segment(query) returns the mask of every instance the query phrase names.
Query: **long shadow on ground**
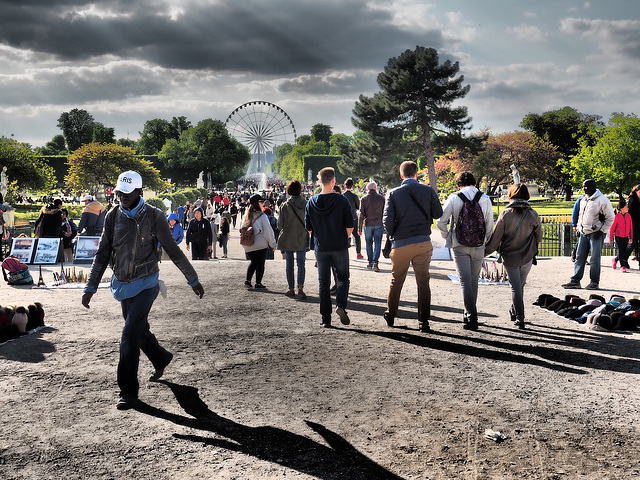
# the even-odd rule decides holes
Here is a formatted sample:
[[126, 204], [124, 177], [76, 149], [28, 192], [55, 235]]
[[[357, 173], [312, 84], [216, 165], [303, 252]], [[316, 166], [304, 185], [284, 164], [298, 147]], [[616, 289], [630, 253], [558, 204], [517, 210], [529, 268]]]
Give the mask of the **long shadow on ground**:
[[209, 432], [216, 435], [210, 436], [172, 434], [175, 438], [210, 445], [235, 451], [284, 466], [320, 479], [330, 480], [337, 479], [385, 479], [398, 480], [402, 478], [385, 469], [361, 453], [341, 436], [314, 422], [306, 421], [307, 425], [324, 439], [329, 447], [304, 436], [271, 426], [253, 427], [243, 425], [213, 413], [199, 396], [197, 388], [164, 381], [159, 381], [171, 389], [179, 404], [190, 417], [170, 413], [142, 402], [136, 408], [139, 412], [170, 421], [176, 424]]

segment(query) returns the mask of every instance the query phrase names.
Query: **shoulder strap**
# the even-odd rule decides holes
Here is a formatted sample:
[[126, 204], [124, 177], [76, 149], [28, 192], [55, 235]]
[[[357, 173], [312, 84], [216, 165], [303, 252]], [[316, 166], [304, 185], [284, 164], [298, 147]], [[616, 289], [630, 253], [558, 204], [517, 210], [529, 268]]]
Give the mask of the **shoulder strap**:
[[480, 191], [478, 191], [474, 197], [472, 201], [473, 202], [478, 203], [480, 199], [482, 196], [482, 192]]
[[293, 212], [300, 222], [305, 230], [306, 230], [306, 226], [302, 219], [300, 217], [295, 210], [295, 208], [294, 207], [290, 205], [290, 208], [292, 212]]
[[523, 214], [522, 214], [521, 218], [516, 227], [511, 233], [503, 242], [506, 244], [513, 237], [520, 226], [525, 216], [526, 216], [530, 209], [530, 207], [525, 209]]
[[430, 217], [426, 212], [422, 206], [422, 205], [419, 204], [414, 195], [409, 189], [408, 192], [410, 195], [412, 199], [420, 211], [421, 211], [428, 223], [430, 223]]

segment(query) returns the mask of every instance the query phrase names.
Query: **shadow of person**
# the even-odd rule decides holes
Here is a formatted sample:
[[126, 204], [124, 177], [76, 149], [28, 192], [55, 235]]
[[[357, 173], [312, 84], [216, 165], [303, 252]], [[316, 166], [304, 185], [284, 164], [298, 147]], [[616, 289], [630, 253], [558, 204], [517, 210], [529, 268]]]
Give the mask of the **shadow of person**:
[[306, 421], [307, 426], [323, 438], [328, 446], [304, 436], [271, 426], [250, 427], [220, 416], [211, 411], [199, 395], [197, 388], [165, 381], [159, 381], [171, 389], [182, 409], [191, 417], [170, 413], [142, 402], [136, 406], [136, 410], [145, 414], [170, 421], [176, 424], [213, 433], [215, 437], [174, 433], [173, 438], [201, 443], [238, 452], [293, 469], [320, 479], [402, 479], [365, 456], [342, 437], [317, 423]]

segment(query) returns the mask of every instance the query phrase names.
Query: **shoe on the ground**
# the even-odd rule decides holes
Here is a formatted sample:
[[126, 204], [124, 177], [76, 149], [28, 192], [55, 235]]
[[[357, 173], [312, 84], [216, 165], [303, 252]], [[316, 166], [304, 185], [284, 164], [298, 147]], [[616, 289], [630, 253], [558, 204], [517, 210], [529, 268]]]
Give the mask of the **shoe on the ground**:
[[599, 290], [599, 284], [594, 282], [590, 282], [585, 288], [585, 289], [590, 290]]
[[617, 262], [615, 258], [613, 258], [612, 261], [612, 269], [614, 269], [614, 271], [617, 267]]
[[335, 286], [332, 286], [330, 290], [330, 294], [333, 295], [337, 294], [337, 285], [333, 285]]
[[361, 254], [357, 254], [357, 259], [359, 260], [364, 258], [365, 257]]
[[299, 288], [298, 291], [298, 299], [303, 301], [307, 299], [307, 297], [302, 288]]
[[150, 374], [149, 380], [154, 382], [159, 380], [162, 376], [167, 366], [169, 365], [173, 358], [173, 354], [169, 353], [169, 355], [164, 365], [160, 367], [156, 367], [154, 371]]
[[380, 271], [379, 267], [377, 263], [374, 263], [372, 269], [374, 272], [378, 272]]
[[565, 284], [562, 284], [562, 287], [566, 289], [580, 289], [581, 287], [580, 282], [577, 282], [571, 281]]
[[330, 316], [326, 318], [323, 318], [321, 322], [321, 326], [324, 328], [330, 328], [331, 326], [331, 318]]
[[463, 324], [463, 329], [467, 330], [471, 330], [474, 331], [478, 330], [478, 322], [469, 320], [467, 323]]
[[366, 268], [368, 269], [372, 269], [373, 268], [373, 264], [372, 263], [368, 263]]
[[512, 305], [509, 310], [510, 318], [512, 322], [517, 322], [516, 313], [514, 309]]
[[350, 320], [348, 316], [346, 311], [341, 307], [336, 307], [336, 313], [339, 317], [342, 324], [344, 325], [348, 325], [350, 324]]
[[626, 273], [627, 271], [626, 267], [622, 266], [624, 267], [621, 267], [621, 271], [622, 273]]
[[517, 329], [524, 330], [525, 328], [525, 321], [523, 320], [516, 320], [515, 325], [519, 328]]
[[264, 284], [259, 283], [254, 285], [254, 289], [266, 289], [266, 286], [262, 285]]
[[252, 288], [252, 285], [250, 281], [245, 281], [244, 284], [245, 287], [248, 288]]
[[428, 320], [424, 320], [420, 321], [419, 319], [418, 326], [419, 330], [422, 332], [429, 332], [430, 330], [430, 326]]
[[383, 317], [389, 327], [393, 327], [394, 325], [394, 317], [391, 316], [389, 312], [384, 312]]
[[291, 289], [284, 293], [288, 297], [295, 297], [295, 291], [292, 289]]
[[134, 408], [139, 404], [139, 400], [136, 398], [126, 396], [128, 397], [120, 397], [115, 407], [119, 410], [128, 410]]
[[218, 259], [218, 257], [216, 256], [214, 256], [213, 259]]

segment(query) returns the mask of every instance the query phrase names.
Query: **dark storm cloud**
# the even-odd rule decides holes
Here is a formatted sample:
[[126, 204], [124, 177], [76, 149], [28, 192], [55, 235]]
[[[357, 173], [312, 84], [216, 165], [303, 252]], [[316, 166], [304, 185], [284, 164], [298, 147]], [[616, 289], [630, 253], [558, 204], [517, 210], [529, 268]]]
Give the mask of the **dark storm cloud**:
[[315, 73], [333, 69], [359, 68], [378, 65], [381, 69], [388, 58], [417, 45], [440, 47], [442, 40], [440, 32], [435, 30], [425, 33], [426, 28], [417, 33], [400, 29], [391, 25], [388, 13], [368, 9], [363, 1], [328, 0], [323, 2], [280, 0], [250, 0], [218, 2], [169, 2], [165, 5], [157, 1], [141, 0], [134, 2], [67, 2], [44, 1], [0, 2], [0, 43], [23, 49], [50, 54], [63, 61], [85, 61], [97, 56], [112, 55], [122, 58], [145, 60], [168, 68], [205, 69], [273, 74]]
[[80, 68], [60, 68], [23, 75], [0, 77], [0, 105], [7, 106], [51, 104], [79, 104], [87, 102], [122, 99], [147, 95], [158, 95], [166, 92], [168, 87], [165, 81], [157, 76], [150, 70], [136, 65], [119, 64], [107, 65], [96, 69]]

